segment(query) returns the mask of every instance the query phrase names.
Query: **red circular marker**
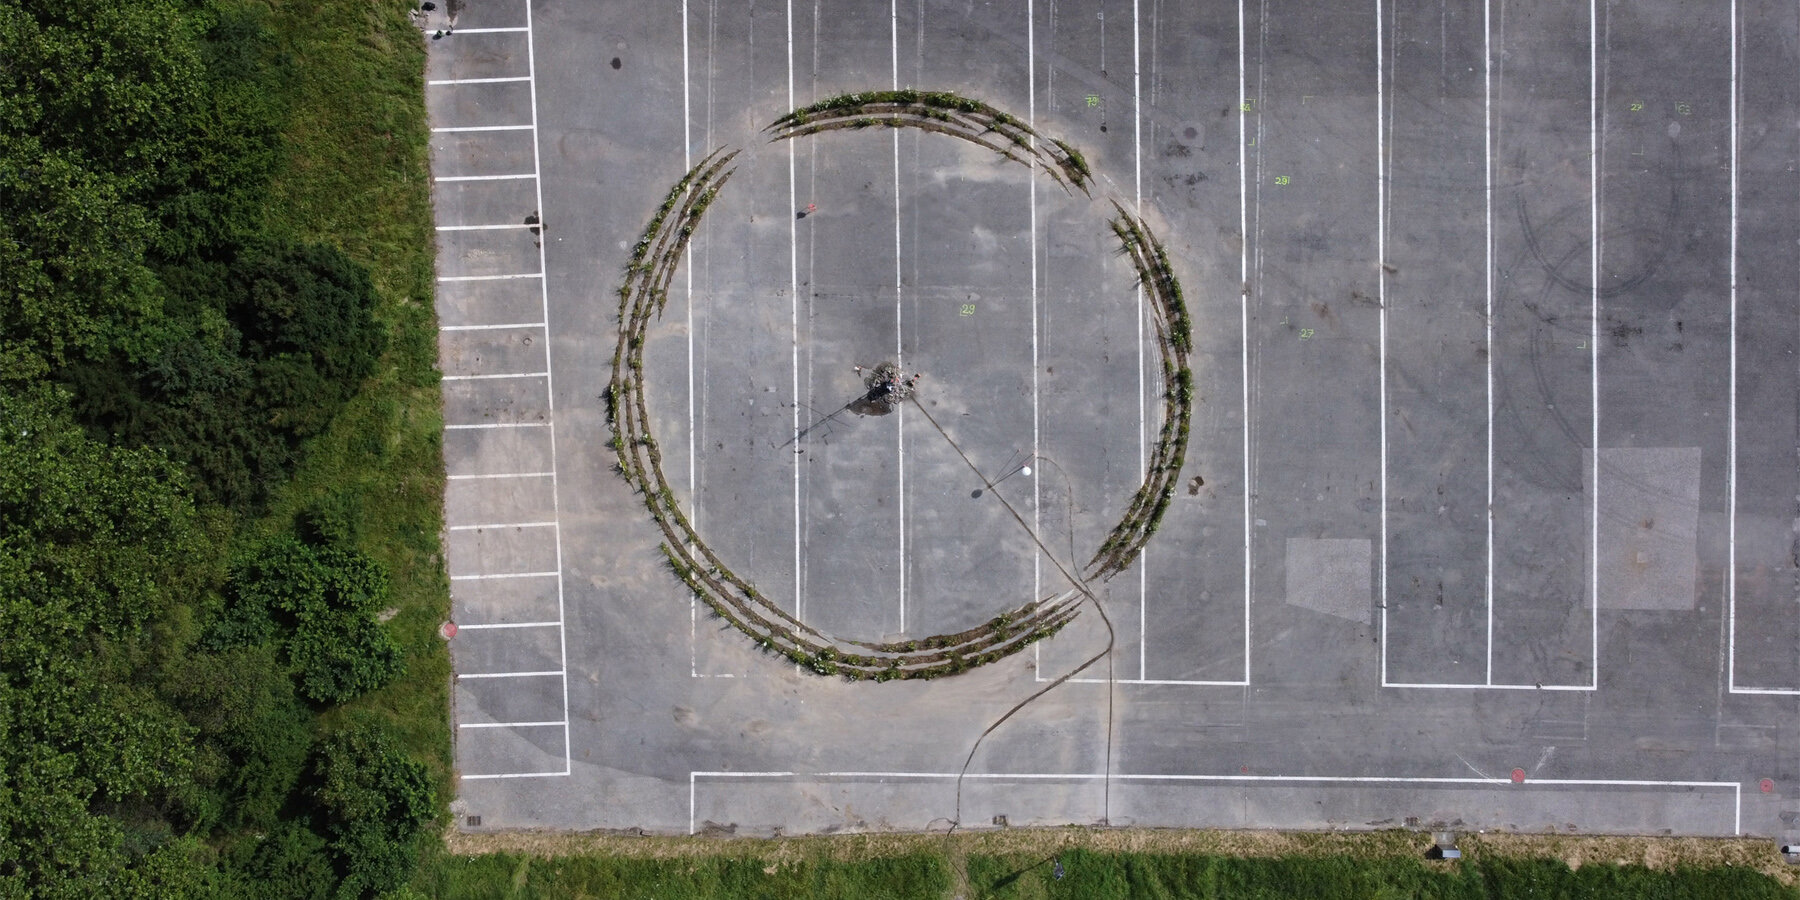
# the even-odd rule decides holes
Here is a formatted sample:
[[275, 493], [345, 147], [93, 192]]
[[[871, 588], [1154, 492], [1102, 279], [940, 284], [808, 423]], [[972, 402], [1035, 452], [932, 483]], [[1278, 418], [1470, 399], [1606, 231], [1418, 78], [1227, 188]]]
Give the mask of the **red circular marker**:
[[1774, 789], [1774, 782], [1770, 779], [1764, 778], [1759, 783], [1759, 788], [1762, 793], [1771, 793]]
[[446, 639], [454, 638], [458, 631], [458, 626], [452, 621], [446, 621], [440, 628], [440, 634]]
[[1511, 772], [1511, 779], [1513, 783], [1523, 783], [1526, 778], [1526, 772], [1521, 768], [1514, 768]]

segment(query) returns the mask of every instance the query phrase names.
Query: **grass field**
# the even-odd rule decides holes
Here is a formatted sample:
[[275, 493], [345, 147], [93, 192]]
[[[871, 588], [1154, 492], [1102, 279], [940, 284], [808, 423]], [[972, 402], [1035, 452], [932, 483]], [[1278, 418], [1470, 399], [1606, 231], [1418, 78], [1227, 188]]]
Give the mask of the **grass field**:
[[327, 714], [331, 720], [378, 715], [402, 735], [407, 749], [430, 766], [441, 797], [450, 797], [449, 652], [435, 630], [448, 617], [449, 597], [440, 541], [444, 487], [435, 313], [433, 306], [434, 248], [429, 183], [429, 133], [423, 98], [424, 47], [402, 4], [357, 0], [274, 4], [267, 22], [301, 74], [292, 91], [293, 112], [283, 135], [290, 156], [272, 183], [268, 229], [297, 239], [334, 241], [370, 271], [380, 299], [377, 314], [388, 328], [389, 348], [373, 378], [310, 447], [303, 465], [267, 521], [286, 522], [294, 511], [321, 504], [351, 511], [359, 523], [358, 544], [391, 572], [395, 615], [390, 624], [406, 655], [405, 675], [383, 689]]
[[[943, 835], [853, 835], [765, 840], [732, 840], [534, 833], [449, 837], [445, 854], [423, 869], [414, 885], [431, 896], [444, 898], [653, 897], [665, 898], [790, 897], [997, 898], [1485, 898], [1800, 898], [1800, 875], [1780, 862], [1768, 841], [1468, 834], [1458, 842], [1466, 855], [1462, 862], [1425, 861], [1430, 835], [1406, 830], [1351, 834], [1058, 828]], [[1053, 877], [1060, 861], [1064, 878]]]

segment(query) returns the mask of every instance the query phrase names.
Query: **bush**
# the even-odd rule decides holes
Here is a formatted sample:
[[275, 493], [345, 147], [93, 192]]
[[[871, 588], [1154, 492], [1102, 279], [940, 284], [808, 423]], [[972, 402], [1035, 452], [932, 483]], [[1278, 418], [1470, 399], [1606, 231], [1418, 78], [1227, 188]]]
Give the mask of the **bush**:
[[434, 817], [434, 793], [424, 766], [400, 751], [385, 732], [373, 726], [359, 726], [333, 735], [323, 741], [315, 755], [312, 774], [316, 786], [309, 793], [316, 803], [342, 880], [339, 896], [367, 896], [396, 888], [410, 876], [426, 826]]
[[342, 703], [380, 687], [399, 675], [403, 665], [399, 646], [375, 618], [389, 598], [389, 582], [380, 565], [339, 539], [315, 533], [312, 542], [285, 535], [270, 540], [238, 565], [232, 575], [232, 602], [205, 638], [207, 646], [220, 650], [275, 641], [282, 647], [289, 669], [296, 676], [299, 695], [321, 705]]

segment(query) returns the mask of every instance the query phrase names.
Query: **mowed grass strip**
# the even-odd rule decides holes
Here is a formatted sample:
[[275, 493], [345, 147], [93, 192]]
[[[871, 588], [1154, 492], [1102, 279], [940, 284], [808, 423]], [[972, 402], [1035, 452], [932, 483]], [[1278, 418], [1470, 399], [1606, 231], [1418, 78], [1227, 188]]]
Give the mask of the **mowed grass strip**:
[[1412, 831], [1346, 832], [1209, 831], [1070, 827], [941, 834], [872, 834], [763, 839], [729, 839], [531, 832], [448, 836], [445, 856], [435, 860], [414, 884], [432, 896], [452, 898], [621, 897], [722, 898], [726, 897], [1127, 898], [1509, 898], [1800, 898], [1794, 870], [1782, 864], [1767, 840], [1476, 834], [1462, 836], [1463, 861], [1425, 861], [1430, 834]]
[[450, 797], [449, 656], [436, 628], [449, 614], [448, 585], [440, 543], [444, 488], [434, 286], [434, 235], [429, 186], [429, 130], [423, 100], [425, 55], [421, 33], [406, 17], [411, 4], [394, 0], [292, 0], [270, 4], [266, 23], [294, 62], [290, 118], [284, 130], [285, 166], [273, 177], [266, 213], [268, 230], [294, 239], [335, 243], [370, 271], [380, 300], [375, 313], [387, 327], [390, 344], [374, 376], [309, 448], [303, 464], [266, 521], [284, 523], [295, 511], [318, 505], [341, 508], [355, 515], [359, 548], [385, 565], [392, 577], [394, 613], [388, 625], [405, 652], [405, 671], [400, 680], [327, 714], [328, 724], [371, 715], [387, 720], [412, 754], [429, 764], [441, 797]]

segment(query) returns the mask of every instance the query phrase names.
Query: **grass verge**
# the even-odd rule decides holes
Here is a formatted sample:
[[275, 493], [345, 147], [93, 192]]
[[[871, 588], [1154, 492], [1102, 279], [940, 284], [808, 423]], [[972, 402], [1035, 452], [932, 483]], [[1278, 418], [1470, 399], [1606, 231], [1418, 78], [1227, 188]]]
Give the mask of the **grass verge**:
[[400, 680], [327, 714], [327, 726], [363, 716], [385, 719], [412, 754], [428, 764], [441, 797], [450, 797], [449, 656], [435, 629], [449, 614], [449, 595], [440, 542], [444, 485], [435, 313], [433, 307], [434, 237], [429, 187], [429, 130], [423, 103], [424, 50], [419, 31], [407, 18], [408, 4], [386, 0], [292, 0], [270, 3], [267, 24], [293, 61], [292, 114], [283, 135], [289, 158], [271, 184], [267, 229], [294, 239], [332, 242], [370, 271], [380, 299], [376, 314], [388, 328], [390, 346], [373, 378], [310, 446], [300, 469], [275, 503], [269, 523], [288, 522], [295, 511], [322, 505], [348, 512], [358, 524], [360, 548], [386, 566], [392, 579], [395, 614], [389, 625], [404, 651], [406, 668]]
[[[1072, 827], [974, 832], [956, 835], [878, 834], [730, 840], [593, 833], [449, 834], [441, 856], [414, 883], [432, 896], [448, 898], [628, 897], [1096, 897], [1484, 898], [1798, 898], [1799, 873], [1781, 863], [1770, 842], [1763, 840], [1492, 834], [1465, 835], [1458, 843], [1466, 855], [1461, 862], [1424, 860], [1430, 835], [1414, 831], [1346, 832], [1209, 831]], [[1055, 862], [1062, 862], [1065, 878], [1054, 878]]]

